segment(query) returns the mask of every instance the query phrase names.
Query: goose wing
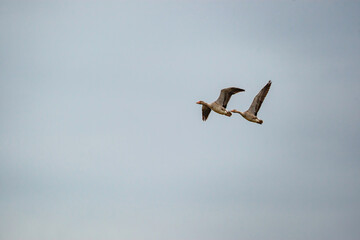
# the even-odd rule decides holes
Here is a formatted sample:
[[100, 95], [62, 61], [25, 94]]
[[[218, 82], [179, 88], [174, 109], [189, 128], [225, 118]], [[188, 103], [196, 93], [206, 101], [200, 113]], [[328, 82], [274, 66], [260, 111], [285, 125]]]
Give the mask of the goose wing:
[[206, 121], [211, 111], [212, 110], [208, 107], [204, 105], [202, 107], [202, 120], [205, 121]]
[[271, 80], [260, 90], [260, 91], [255, 97], [249, 109], [248, 108], [248, 112], [250, 112], [256, 116], [269, 90], [272, 83]]
[[220, 105], [226, 108], [229, 101], [232, 95], [237, 93], [240, 92], [245, 91], [244, 89], [233, 87], [229, 87], [231, 88], [226, 88], [221, 90], [220, 96], [218, 98], [215, 102]]

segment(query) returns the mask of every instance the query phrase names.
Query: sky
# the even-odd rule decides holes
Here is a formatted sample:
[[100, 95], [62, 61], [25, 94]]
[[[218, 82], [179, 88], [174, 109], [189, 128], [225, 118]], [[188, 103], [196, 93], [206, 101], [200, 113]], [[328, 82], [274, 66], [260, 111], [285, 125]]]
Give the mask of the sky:
[[[0, 0], [0, 240], [89, 240], [94, 239], [153, 240], [264, 240], [304, 240], [357, 240], [360, 236], [360, 96], [360, 1], [132, 1], [14, 1]], [[227, 109], [247, 110], [256, 94], [271, 79], [273, 84], [257, 116], [265, 121], [262, 125], [249, 122], [236, 113], [231, 118], [212, 112], [206, 122], [201, 121], [201, 106], [195, 103], [200, 100], [211, 102], [216, 100], [222, 88], [239, 87], [246, 91], [232, 96]]]

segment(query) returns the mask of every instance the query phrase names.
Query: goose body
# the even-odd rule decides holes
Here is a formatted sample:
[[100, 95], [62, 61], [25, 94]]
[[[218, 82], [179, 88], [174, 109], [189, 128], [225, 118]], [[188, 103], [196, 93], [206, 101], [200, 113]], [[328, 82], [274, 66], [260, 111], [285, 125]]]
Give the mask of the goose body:
[[271, 80], [260, 90], [260, 91], [254, 98], [252, 103], [248, 110], [244, 112], [237, 111], [236, 109], [232, 110], [231, 111], [231, 112], [240, 114], [243, 117], [247, 120], [251, 122], [254, 122], [262, 125], [263, 121], [257, 117], [257, 114], [269, 90], [272, 83]]
[[240, 92], [245, 91], [244, 89], [233, 87], [228, 88], [222, 89], [218, 98], [215, 102], [209, 103], [203, 102], [205, 101], [199, 101], [195, 103], [203, 105], [202, 106], [202, 121], [206, 121], [211, 111], [211, 110], [222, 115], [229, 116], [229, 118], [232, 114], [230, 111], [226, 110], [227, 105], [232, 95], [237, 93]]

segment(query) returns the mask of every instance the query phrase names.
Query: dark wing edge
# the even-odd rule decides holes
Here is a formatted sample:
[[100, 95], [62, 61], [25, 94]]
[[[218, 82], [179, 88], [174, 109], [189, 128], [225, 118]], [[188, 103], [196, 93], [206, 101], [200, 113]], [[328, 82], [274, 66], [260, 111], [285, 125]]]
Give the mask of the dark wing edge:
[[225, 108], [226, 108], [229, 101], [232, 95], [237, 93], [245, 91], [244, 89], [233, 87], [229, 87], [231, 88], [222, 89], [218, 98], [215, 102], [220, 105], [221, 105]]
[[205, 121], [206, 121], [211, 111], [212, 110], [208, 107], [203, 105], [202, 108], [202, 120]]
[[266, 97], [272, 83], [271, 80], [260, 90], [260, 91], [255, 97], [251, 105], [248, 110], [248, 111], [252, 113], [256, 116], [265, 98]]

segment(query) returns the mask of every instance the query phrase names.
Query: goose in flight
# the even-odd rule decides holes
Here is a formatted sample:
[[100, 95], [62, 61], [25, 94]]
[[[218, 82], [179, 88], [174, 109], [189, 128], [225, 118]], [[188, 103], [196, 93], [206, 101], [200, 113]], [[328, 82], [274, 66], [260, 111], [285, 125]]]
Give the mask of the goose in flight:
[[203, 101], [199, 101], [195, 103], [203, 105], [202, 106], [202, 121], [206, 121], [211, 111], [212, 110], [220, 114], [225, 115], [230, 117], [232, 114], [231, 112], [226, 110], [227, 105], [232, 95], [237, 93], [240, 92], [245, 91], [244, 89], [233, 87], [228, 88], [222, 89], [220, 95], [216, 101], [211, 103], [210, 104]]
[[247, 111], [243, 112], [238, 111], [234, 109], [230, 111], [234, 113], [238, 113], [242, 116], [249, 121], [261, 124], [263, 123], [263, 120], [259, 119], [257, 116], [257, 114], [269, 90], [272, 83], [271, 80], [260, 90], [260, 91], [255, 97], [251, 105]]

